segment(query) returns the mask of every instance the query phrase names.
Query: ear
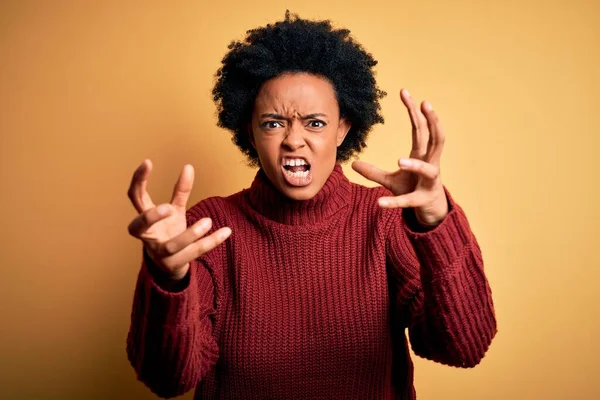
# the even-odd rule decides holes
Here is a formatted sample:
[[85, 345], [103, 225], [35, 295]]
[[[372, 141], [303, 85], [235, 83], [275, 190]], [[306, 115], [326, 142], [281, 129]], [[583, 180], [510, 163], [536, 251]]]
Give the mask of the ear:
[[248, 138], [253, 148], [256, 149], [255, 141], [252, 128], [252, 124], [250, 121], [247, 126], [247, 132]]
[[351, 123], [345, 118], [341, 118], [338, 126], [337, 133], [337, 147], [339, 147], [343, 142], [348, 133], [351, 128]]

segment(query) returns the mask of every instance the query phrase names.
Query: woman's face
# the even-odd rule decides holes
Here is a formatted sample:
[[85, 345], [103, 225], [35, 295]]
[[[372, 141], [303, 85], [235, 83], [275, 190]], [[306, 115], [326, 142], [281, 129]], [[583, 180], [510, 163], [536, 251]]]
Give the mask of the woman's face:
[[306, 200], [315, 196], [325, 184], [335, 165], [337, 148], [343, 141], [351, 126], [344, 119], [340, 119], [339, 108], [332, 85], [325, 79], [306, 73], [289, 73], [269, 80], [261, 87], [255, 101], [251, 124], [250, 140], [257, 151], [261, 166], [268, 177], [281, 193], [294, 200]]

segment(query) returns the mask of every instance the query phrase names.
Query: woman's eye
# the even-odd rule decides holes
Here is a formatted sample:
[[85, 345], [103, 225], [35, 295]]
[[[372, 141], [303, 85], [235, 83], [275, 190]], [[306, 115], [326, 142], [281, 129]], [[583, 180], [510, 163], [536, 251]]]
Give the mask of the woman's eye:
[[327, 125], [322, 121], [318, 120], [314, 120], [310, 122], [309, 125], [312, 128], [321, 128]]
[[267, 121], [262, 124], [261, 125], [262, 128], [271, 129], [275, 129], [282, 126], [281, 122], [277, 121]]

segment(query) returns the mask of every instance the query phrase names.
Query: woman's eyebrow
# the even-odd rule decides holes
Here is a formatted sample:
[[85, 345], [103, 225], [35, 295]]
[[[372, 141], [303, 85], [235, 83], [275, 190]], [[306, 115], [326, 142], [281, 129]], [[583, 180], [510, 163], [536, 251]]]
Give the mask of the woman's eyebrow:
[[264, 113], [259, 117], [264, 118], [271, 118], [281, 120], [287, 120], [287, 118], [279, 114], [271, 113]]
[[322, 117], [327, 118], [327, 115], [323, 113], [313, 113], [305, 116], [301, 116], [301, 119], [304, 120], [309, 119], [313, 119], [318, 117]]
[[[263, 113], [265, 114], [261, 114], [261, 118], [271, 118], [279, 120], [286, 120], [290, 119], [280, 114], [272, 113]], [[327, 115], [323, 113], [314, 113], [303, 116], [300, 116], [300, 119], [304, 120], [311, 119], [318, 117], [323, 117], [327, 118]]]

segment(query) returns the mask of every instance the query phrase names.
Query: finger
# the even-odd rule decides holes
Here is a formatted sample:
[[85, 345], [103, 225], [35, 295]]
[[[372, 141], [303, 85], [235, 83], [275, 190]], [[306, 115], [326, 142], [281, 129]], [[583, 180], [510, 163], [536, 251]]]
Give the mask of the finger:
[[195, 242], [192, 246], [195, 250], [196, 254], [196, 258], [210, 251], [222, 243], [231, 235], [232, 231], [229, 227], [223, 227], [216, 231], [210, 235], [202, 238]]
[[439, 167], [430, 163], [418, 159], [410, 158], [401, 158], [398, 163], [401, 169], [409, 171], [414, 173], [422, 177], [426, 178], [430, 180], [434, 180], [438, 178], [439, 174]]
[[136, 170], [133, 175], [128, 192], [128, 196], [138, 213], [141, 213], [155, 206], [151, 199], [151, 198], [146, 189], [148, 178], [152, 169], [152, 162], [147, 158]]
[[212, 233], [211, 235], [204, 237], [189, 245], [174, 255], [165, 259], [165, 265], [168, 267], [182, 266], [194, 260], [213, 249], [221, 244], [230, 236], [232, 231], [229, 227], [224, 227]]
[[373, 165], [363, 161], [356, 161], [352, 163], [352, 168], [358, 173], [367, 179], [377, 183], [389, 189], [391, 183], [390, 180], [390, 174], [387, 172], [378, 168]]
[[170, 203], [177, 207], [185, 208], [191, 192], [193, 185], [195, 173], [193, 166], [189, 165], [185, 165], [174, 187], [173, 195]]
[[424, 157], [427, 151], [427, 139], [428, 133], [426, 130], [426, 121], [423, 115], [422, 115], [407, 89], [401, 89], [401, 99], [408, 111], [411, 123], [412, 131], [412, 142], [411, 157], [421, 158]]
[[425, 160], [433, 164], [439, 165], [445, 140], [445, 135], [436, 113], [429, 102], [426, 101], [421, 104], [422, 111], [427, 121], [428, 128], [430, 133], [427, 154]]
[[425, 203], [425, 199], [422, 193], [416, 192], [412, 192], [407, 194], [399, 196], [382, 197], [378, 199], [378, 203], [380, 207], [385, 208], [413, 208], [421, 206]]
[[172, 206], [169, 204], [163, 204], [157, 207], [153, 207], [147, 210], [142, 212], [129, 224], [128, 228], [129, 234], [137, 238], [142, 238], [143, 233], [145, 232], [153, 225], [157, 222], [167, 217], [172, 214], [173, 210]]
[[209, 218], [202, 218], [183, 232], [175, 237], [162, 244], [157, 252], [159, 256], [165, 257], [170, 256], [182, 250], [208, 233], [212, 225], [212, 220]]

